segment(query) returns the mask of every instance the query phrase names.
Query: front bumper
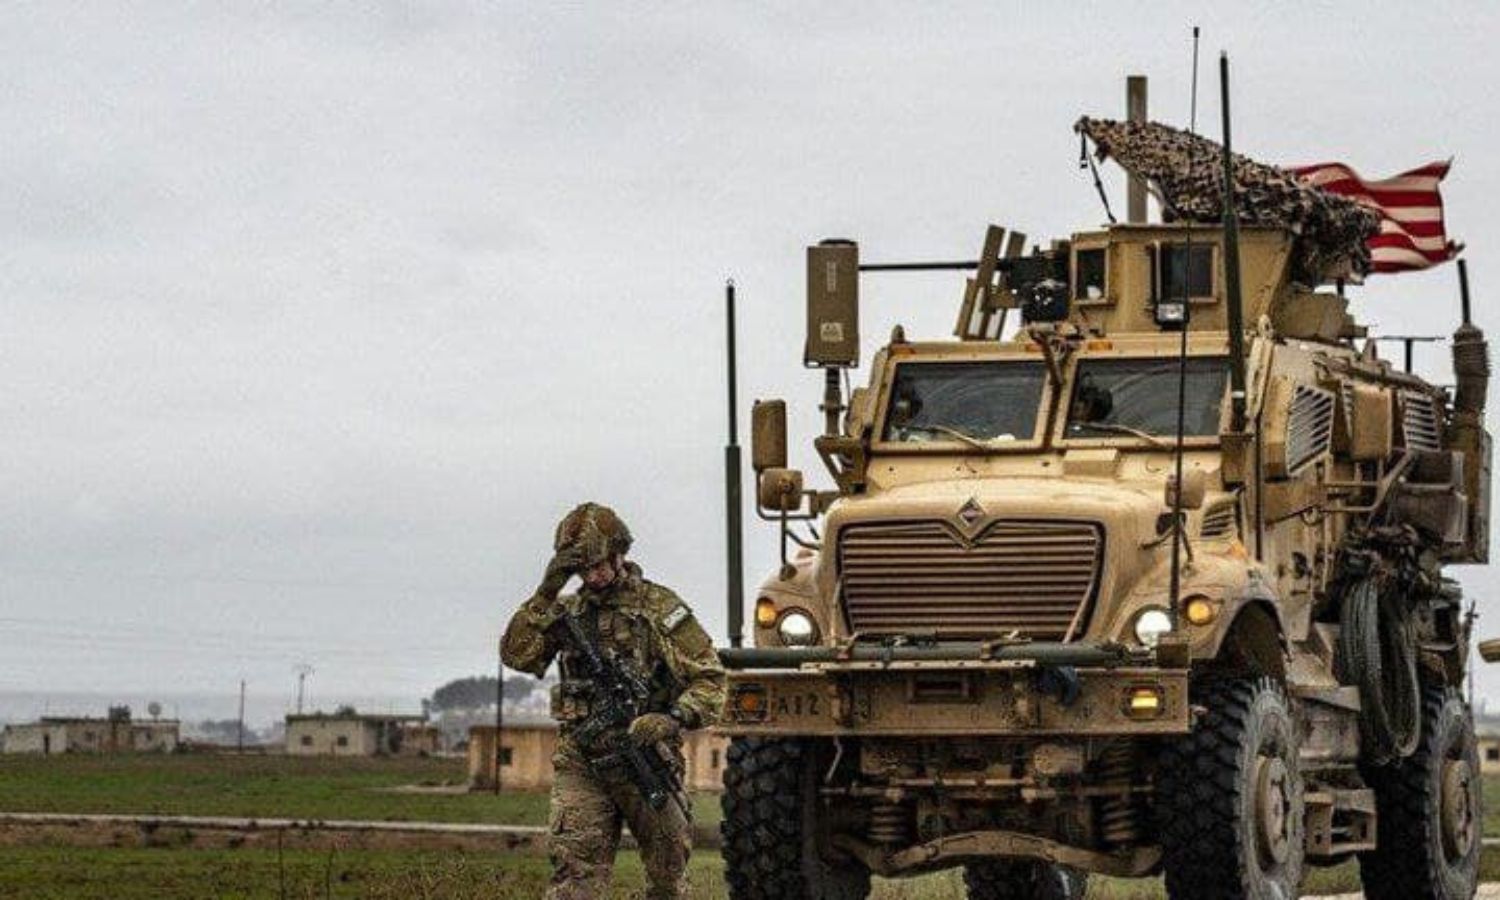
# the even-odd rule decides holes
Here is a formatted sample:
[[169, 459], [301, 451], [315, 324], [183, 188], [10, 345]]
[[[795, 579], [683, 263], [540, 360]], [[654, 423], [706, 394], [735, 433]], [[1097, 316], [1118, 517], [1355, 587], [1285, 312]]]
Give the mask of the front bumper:
[[1166, 667], [1139, 652], [1077, 644], [1030, 644], [991, 648], [978, 645], [931, 647], [725, 651], [725, 663], [730, 668], [727, 704], [717, 730], [728, 735], [864, 737], [1067, 737], [1185, 734], [1190, 728], [1187, 667]]

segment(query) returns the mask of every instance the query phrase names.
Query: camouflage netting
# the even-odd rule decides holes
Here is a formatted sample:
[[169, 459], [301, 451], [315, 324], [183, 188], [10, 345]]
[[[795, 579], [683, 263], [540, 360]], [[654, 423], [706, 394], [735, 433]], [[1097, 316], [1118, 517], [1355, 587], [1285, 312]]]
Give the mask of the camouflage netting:
[[[1362, 276], [1370, 271], [1371, 263], [1367, 240], [1379, 232], [1379, 214], [1353, 201], [1304, 184], [1289, 172], [1232, 153], [1236, 208], [1241, 225], [1284, 227], [1296, 234], [1293, 279], [1312, 286], [1339, 277]], [[1100, 160], [1113, 157], [1122, 168], [1145, 181], [1170, 218], [1205, 223], [1222, 221], [1222, 147], [1212, 141], [1157, 123], [1123, 122], [1082, 117], [1074, 129], [1094, 142]]]

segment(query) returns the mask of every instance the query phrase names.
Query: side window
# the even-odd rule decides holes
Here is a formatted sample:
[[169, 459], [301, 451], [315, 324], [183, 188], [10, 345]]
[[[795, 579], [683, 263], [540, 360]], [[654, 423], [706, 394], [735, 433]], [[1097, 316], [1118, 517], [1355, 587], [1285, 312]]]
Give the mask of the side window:
[[1075, 255], [1074, 290], [1074, 299], [1086, 301], [1103, 301], [1106, 296], [1106, 252], [1104, 248], [1078, 249]]
[[1158, 282], [1161, 300], [1187, 297], [1194, 299], [1215, 297], [1214, 284], [1214, 271], [1215, 249], [1212, 244], [1202, 243], [1165, 244], [1161, 246], [1160, 258], [1162, 270]]

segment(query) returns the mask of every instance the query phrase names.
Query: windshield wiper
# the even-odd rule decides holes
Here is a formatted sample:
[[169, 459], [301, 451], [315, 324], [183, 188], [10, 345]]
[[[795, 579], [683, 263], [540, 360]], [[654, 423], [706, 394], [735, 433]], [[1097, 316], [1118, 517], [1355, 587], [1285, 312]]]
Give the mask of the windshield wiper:
[[991, 447], [980, 438], [949, 426], [938, 424], [916, 425], [909, 424], [901, 427], [907, 431], [921, 431], [944, 434], [954, 437], [980, 450], [987, 450]]
[[1169, 451], [1174, 449], [1159, 438], [1144, 431], [1118, 423], [1100, 422], [1073, 422], [1072, 427], [1078, 429], [1084, 429], [1101, 432], [1122, 434], [1139, 438], [1145, 440], [1156, 448]]

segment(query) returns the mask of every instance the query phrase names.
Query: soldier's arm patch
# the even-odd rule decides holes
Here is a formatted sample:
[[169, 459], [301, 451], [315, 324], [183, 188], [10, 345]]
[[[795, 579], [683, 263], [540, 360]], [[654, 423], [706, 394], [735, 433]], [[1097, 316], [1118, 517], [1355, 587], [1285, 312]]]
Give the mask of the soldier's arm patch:
[[665, 632], [670, 633], [691, 617], [691, 612], [685, 604], [679, 602], [662, 617], [661, 623]]

